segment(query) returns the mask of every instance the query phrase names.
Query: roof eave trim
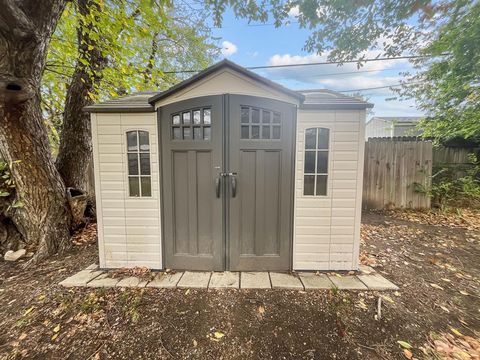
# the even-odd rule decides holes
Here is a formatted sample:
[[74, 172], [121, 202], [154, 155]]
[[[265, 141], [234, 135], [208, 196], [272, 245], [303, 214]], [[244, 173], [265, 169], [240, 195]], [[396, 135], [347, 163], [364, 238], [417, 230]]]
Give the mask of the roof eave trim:
[[84, 111], [91, 113], [143, 113], [154, 112], [155, 110], [153, 106], [143, 107], [126, 107], [128, 106], [122, 107], [110, 107], [104, 106], [106, 107], [92, 106], [88, 106], [83, 108]]
[[373, 108], [373, 104], [369, 103], [363, 103], [358, 104], [304, 104], [300, 105], [299, 109], [310, 110], [364, 110], [368, 108]]
[[226, 67], [238, 72], [254, 80], [262, 83], [277, 90], [297, 99], [301, 102], [305, 101], [305, 96], [293, 90], [288, 89], [279, 84], [278, 84], [252, 72], [228, 60], [223, 60], [216, 64], [215, 64], [184, 81], [159, 94], [153, 96], [148, 99], [148, 101], [152, 106], [158, 101], [167, 97], [187, 87], [196, 82], [221, 69]]

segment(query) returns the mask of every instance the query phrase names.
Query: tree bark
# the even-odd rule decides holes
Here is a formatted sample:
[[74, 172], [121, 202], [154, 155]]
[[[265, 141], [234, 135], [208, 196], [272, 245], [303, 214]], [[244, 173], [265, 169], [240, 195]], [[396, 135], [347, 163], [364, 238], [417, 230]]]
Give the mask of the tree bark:
[[25, 0], [21, 2], [12, 0], [0, 0], [0, 76], [0, 154], [6, 162], [21, 160], [11, 168], [16, 187], [16, 196], [24, 205], [11, 211], [11, 218], [27, 243], [37, 248], [33, 261], [38, 261], [68, 247], [70, 243], [71, 212], [68, 203], [65, 185], [55, 167], [50, 151], [47, 130], [43, 121], [40, 103], [40, 83], [45, 64], [48, 44], [65, 5], [65, 0]]
[[92, 153], [92, 148], [90, 115], [82, 110], [86, 106], [91, 105], [93, 101], [89, 94], [96, 94], [101, 78], [101, 72], [106, 65], [106, 61], [96, 43], [89, 36], [89, 31], [95, 31], [94, 25], [87, 20], [97, 8], [97, 3], [92, 0], [77, 0], [78, 11], [77, 44], [79, 51], [79, 58], [86, 61], [77, 61], [73, 76], [67, 90], [62, 129], [60, 139], [59, 153], [57, 158], [56, 165], [67, 187], [75, 188], [87, 192], [90, 188], [88, 172], [90, 165], [93, 160]]

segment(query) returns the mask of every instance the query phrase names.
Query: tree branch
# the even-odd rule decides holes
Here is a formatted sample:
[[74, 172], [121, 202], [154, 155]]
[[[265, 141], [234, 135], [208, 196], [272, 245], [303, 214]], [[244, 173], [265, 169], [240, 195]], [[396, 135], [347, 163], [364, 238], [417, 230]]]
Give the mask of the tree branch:
[[15, 32], [20, 33], [22, 36], [33, 35], [36, 33], [35, 25], [33, 22], [18, 5], [18, 3], [13, 1], [5, 0], [0, 0], [0, 7], [2, 10], [0, 13], [0, 27], [6, 30], [14, 29]]

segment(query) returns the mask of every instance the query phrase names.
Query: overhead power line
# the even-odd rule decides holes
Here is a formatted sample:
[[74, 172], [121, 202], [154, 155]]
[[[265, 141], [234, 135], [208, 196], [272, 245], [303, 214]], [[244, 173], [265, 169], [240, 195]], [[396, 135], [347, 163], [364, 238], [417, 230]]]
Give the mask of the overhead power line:
[[[367, 62], [382, 61], [386, 61], [406, 59], [411, 59], [426, 58], [449, 55], [447, 54], [443, 54], [439, 55], [413, 55], [393, 57], [382, 57], [374, 58], [360, 59], [341, 61], [330, 61], [309, 63], [295, 64], [271, 65], [258, 66], [254, 66], [246, 67], [246, 69], [253, 70], [267, 69], [278, 68], [283, 68], [302, 67], [307, 66], [330, 65], [335, 64], [356, 63]], [[195, 70], [179, 70], [163, 72], [166, 74], [189, 73], [194, 73], [203, 71], [199, 69]]]
[[343, 93], [352, 92], [356, 92], [372, 90], [382, 89], [394, 87], [397, 87], [405, 85], [412, 85], [422, 83], [424, 83], [424, 81], [421, 81], [417, 82], [409, 82], [394, 84], [386, 86], [373, 87], [367, 88], [354, 89], [348, 90], [336, 90], [336, 92]]

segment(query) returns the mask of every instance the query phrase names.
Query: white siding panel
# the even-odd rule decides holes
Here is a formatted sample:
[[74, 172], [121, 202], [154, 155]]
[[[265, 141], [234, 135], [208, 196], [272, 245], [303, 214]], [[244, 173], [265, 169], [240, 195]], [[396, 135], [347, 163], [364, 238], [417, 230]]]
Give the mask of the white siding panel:
[[330, 255], [327, 250], [327, 252], [323, 253], [313, 253], [309, 252], [301, 253], [297, 254], [297, 261], [304, 262], [306, 261], [311, 262], [328, 262], [330, 259]]
[[114, 268], [121, 268], [126, 267], [129, 265], [127, 261], [116, 261], [108, 260], [105, 265], [104, 267], [107, 268], [111, 269]]
[[313, 262], [305, 261], [297, 261], [296, 264], [296, 269], [301, 270], [309, 270], [313, 269], [322, 271], [325, 270], [333, 270], [331, 266], [329, 261], [325, 261], [321, 262], [322, 261], [311, 261]]
[[328, 216], [329, 217], [321, 216], [313, 216], [309, 215], [311, 216], [299, 217], [297, 220], [297, 226], [330, 226], [331, 220], [332, 219]]
[[355, 209], [353, 208], [332, 208], [331, 211], [331, 213], [334, 218], [337, 217], [339, 218], [350, 217], [354, 218], [355, 214]]
[[[363, 175], [360, 166], [363, 162], [363, 154], [360, 148], [363, 144], [363, 135], [365, 112], [356, 110], [348, 111], [332, 111], [298, 110], [297, 123], [295, 202], [294, 251], [294, 268], [300, 270], [349, 270], [358, 268], [358, 261], [354, 257], [358, 257], [360, 216], [358, 210], [358, 199], [362, 197], [358, 185]], [[303, 195], [304, 130], [310, 127], [325, 127], [330, 129], [329, 170], [327, 196], [311, 197]]]
[[329, 243], [323, 244], [319, 244], [315, 243], [313, 244], [298, 244], [297, 249], [299, 252], [308, 253], [328, 253], [330, 249], [330, 245]]
[[116, 125], [99, 125], [97, 130], [99, 135], [121, 135], [120, 125], [119, 127], [117, 123]]
[[331, 225], [334, 226], [352, 226], [354, 223], [354, 216], [350, 217], [337, 216], [333, 216], [331, 220]]
[[313, 207], [311, 208], [297, 208], [297, 221], [301, 219], [299, 218], [306, 217], [330, 217], [332, 213], [332, 212], [331, 208], [325, 208], [319, 207], [315, 208]]
[[302, 244], [329, 244], [331, 240], [331, 237], [329, 233], [320, 235], [314, 234], [298, 234], [296, 235], [296, 239], [299, 245]]
[[[110, 144], [108, 145], [117, 144], [121, 144], [122, 142], [122, 137], [118, 135], [114, 136], [110, 135], [100, 134], [98, 136], [98, 144]], [[101, 117], [101, 115], [97, 113], [97, 117]]]
[[100, 163], [99, 165], [99, 169], [101, 173], [110, 172], [117, 172], [115, 173], [123, 172], [123, 164], [121, 163]]
[[121, 144], [99, 144], [98, 147], [99, 154], [114, 154], [118, 155], [122, 153], [122, 149]]
[[122, 164], [123, 162], [123, 158], [122, 154], [106, 154], [100, 153], [99, 156], [99, 161], [100, 161], [102, 165], [106, 163], [117, 163]]
[[[159, 191], [159, 176], [156, 113], [143, 114], [123, 113], [121, 114], [92, 114], [92, 131], [94, 135], [94, 150], [97, 203], [98, 211], [100, 266], [109, 268], [120, 267], [146, 266], [158, 269], [162, 268], [161, 253], [160, 204]], [[126, 157], [126, 132], [132, 130], [142, 130], [149, 131], [152, 187], [152, 197], [146, 198], [139, 198], [129, 197], [128, 190], [128, 173]]]

